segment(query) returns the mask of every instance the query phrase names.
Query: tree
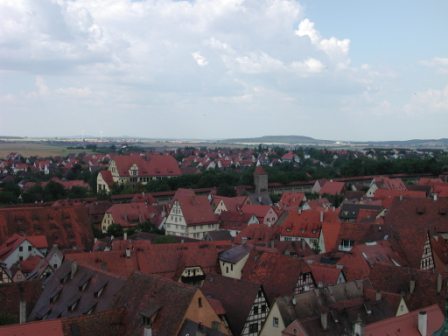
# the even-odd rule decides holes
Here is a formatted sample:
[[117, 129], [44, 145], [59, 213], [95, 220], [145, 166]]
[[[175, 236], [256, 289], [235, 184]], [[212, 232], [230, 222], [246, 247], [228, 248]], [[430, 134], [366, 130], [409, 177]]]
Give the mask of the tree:
[[107, 234], [110, 236], [118, 237], [122, 237], [124, 232], [122, 227], [120, 225], [116, 224], [113, 224], [109, 226], [107, 230]]

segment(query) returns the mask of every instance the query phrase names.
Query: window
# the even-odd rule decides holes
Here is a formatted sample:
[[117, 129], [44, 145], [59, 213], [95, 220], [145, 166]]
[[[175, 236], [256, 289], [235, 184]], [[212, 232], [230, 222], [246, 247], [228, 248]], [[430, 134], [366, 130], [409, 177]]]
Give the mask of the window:
[[254, 315], [258, 315], [258, 306], [255, 306], [253, 307]]
[[216, 321], [212, 321], [212, 329], [215, 330], [219, 330], [220, 324], [220, 322]]
[[32, 246], [28, 246], [28, 251], [31, 251], [32, 250]]
[[19, 252], [22, 252], [23, 250], [23, 246], [20, 246], [19, 248]]
[[198, 304], [199, 308], [202, 308], [202, 298], [198, 298]]
[[262, 313], [266, 313], [267, 307], [264, 303], [261, 307], [261, 311]]
[[258, 331], [258, 323], [253, 323], [249, 325], [249, 333], [257, 333]]
[[279, 318], [277, 317], [273, 317], [273, 327], [279, 327]]

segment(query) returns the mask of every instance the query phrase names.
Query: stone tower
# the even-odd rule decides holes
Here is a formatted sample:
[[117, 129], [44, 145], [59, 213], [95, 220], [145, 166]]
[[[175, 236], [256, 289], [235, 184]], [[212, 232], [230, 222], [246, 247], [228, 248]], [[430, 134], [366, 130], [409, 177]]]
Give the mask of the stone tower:
[[256, 195], [260, 195], [268, 192], [268, 175], [264, 169], [260, 166], [257, 166], [255, 170], [253, 175], [254, 177], [255, 193]]

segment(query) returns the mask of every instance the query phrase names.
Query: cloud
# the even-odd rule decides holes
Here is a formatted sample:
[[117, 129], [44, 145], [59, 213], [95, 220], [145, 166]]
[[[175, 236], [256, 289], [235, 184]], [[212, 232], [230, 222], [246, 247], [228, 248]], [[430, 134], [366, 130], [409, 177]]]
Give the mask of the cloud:
[[203, 56], [197, 51], [198, 52], [193, 52], [192, 55], [193, 59], [194, 59], [198, 66], [206, 66], [208, 63], [207, 59]]
[[443, 74], [448, 74], [448, 58], [438, 57], [434, 57], [434, 58], [427, 60], [421, 61], [421, 64], [426, 66], [434, 68], [439, 72]]
[[294, 62], [291, 64], [291, 68], [296, 71], [300, 73], [318, 73], [322, 72], [325, 68], [324, 64], [322, 64], [322, 62], [318, 60], [313, 58], [310, 58], [302, 62]]
[[347, 57], [349, 53], [350, 41], [349, 39], [338, 39], [335, 37], [326, 38], [322, 38], [319, 32], [314, 28], [314, 23], [307, 18], [306, 18], [300, 22], [298, 28], [295, 32], [296, 35], [300, 37], [305, 37], [309, 38], [311, 43], [320, 50], [327, 54], [330, 58], [341, 61], [344, 61], [338, 64], [341, 66], [346, 66], [348, 62]]
[[404, 109], [406, 113], [412, 114], [416, 113], [421, 114], [448, 113], [448, 85], [443, 88], [439, 89], [429, 89], [422, 91], [414, 93], [409, 103], [405, 105]]

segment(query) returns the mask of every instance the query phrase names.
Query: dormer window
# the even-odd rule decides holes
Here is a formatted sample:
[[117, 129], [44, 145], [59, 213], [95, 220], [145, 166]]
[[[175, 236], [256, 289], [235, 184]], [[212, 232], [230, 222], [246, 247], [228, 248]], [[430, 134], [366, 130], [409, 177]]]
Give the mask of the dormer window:
[[107, 283], [98, 290], [94, 293], [94, 296], [97, 298], [99, 298], [102, 294], [107, 285]]

